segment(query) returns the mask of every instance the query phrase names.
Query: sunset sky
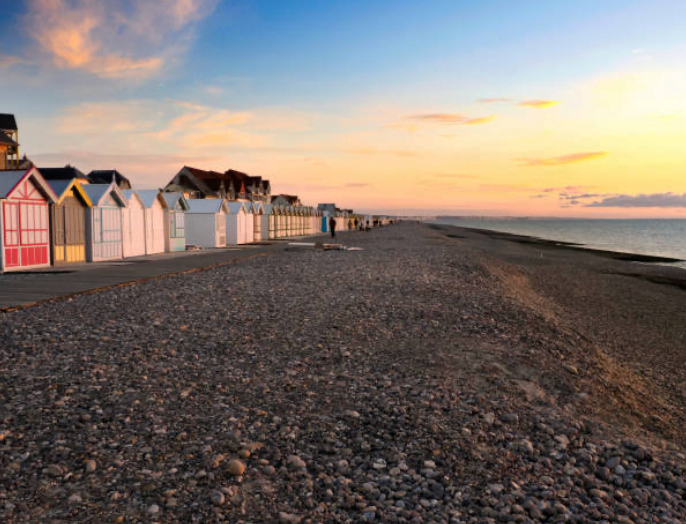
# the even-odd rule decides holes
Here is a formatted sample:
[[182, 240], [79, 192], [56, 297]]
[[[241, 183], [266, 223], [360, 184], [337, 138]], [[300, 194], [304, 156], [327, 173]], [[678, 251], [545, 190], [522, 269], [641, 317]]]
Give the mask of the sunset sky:
[[17, 115], [22, 151], [43, 168], [71, 163], [82, 170], [118, 168], [139, 188], [162, 187], [184, 165], [223, 171], [232, 168], [271, 179], [273, 192], [298, 193], [306, 204], [334, 201], [344, 207], [394, 213], [623, 217], [664, 216], [686, 217], [686, 3], [682, 0], [469, 1], [339, 0], [299, 1], [211, 0], [0, 0], [0, 111]]

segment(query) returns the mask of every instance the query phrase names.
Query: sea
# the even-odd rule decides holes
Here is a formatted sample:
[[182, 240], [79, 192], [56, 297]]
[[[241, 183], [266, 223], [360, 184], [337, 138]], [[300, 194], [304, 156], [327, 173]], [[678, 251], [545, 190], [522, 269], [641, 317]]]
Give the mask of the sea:
[[483, 229], [535, 237], [550, 240], [575, 243], [587, 248], [657, 256], [680, 259], [685, 261], [667, 265], [673, 265], [686, 268], [686, 219], [586, 219], [510, 218], [440, 217], [430, 222], [473, 228]]

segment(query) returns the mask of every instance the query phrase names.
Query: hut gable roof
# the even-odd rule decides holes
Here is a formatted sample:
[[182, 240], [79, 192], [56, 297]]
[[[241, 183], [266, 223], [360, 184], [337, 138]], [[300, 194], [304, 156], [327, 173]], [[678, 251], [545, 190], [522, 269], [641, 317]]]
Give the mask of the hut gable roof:
[[140, 206], [144, 208], [145, 206], [143, 200], [140, 196], [138, 192], [139, 191], [131, 190], [121, 190], [122, 195], [123, 194], [126, 199], [128, 204], [130, 204], [133, 199], [137, 200], [140, 204]]
[[227, 208], [223, 199], [192, 199], [187, 201], [189, 205], [189, 209], [187, 212], [192, 214], [197, 213], [214, 214], [221, 213], [222, 211], [226, 212]]
[[242, 212], [244, 213], [246, 212], [244, 202], [233, 201], [235, 202], [227, 202], [227, 206], [230, 214], [238, 214]]
[[110, 170], [92, 170], [88, 175], [88, 179], [94, 184], [109, 184], [113, 182], [121, 189], [131, 189], [130, 181], [116, 169]]
[[8, 114], [0, 113], [0, 130], [7, 131], [17, 131], [18, 129], [15, 117], [13, 114]]
[[70, 180], [76, 178], [80, 180], [89, 181], [88, 177], [81, 171], [77, 168], [67, 164], [64, 168], [38, 168], [45, 179], [50, 181], [55, 180]]
[[48, 183], [57, 196], [57, 204], [61, 203], [64, 199], [67, 196], [74, 190], [80, 200], [88, 207], [92, 207], [92, 202], [80, 183], [75, 178], [70, 180], [56, 180], [48, 181]]
[[140, 190], [136, 191], [143, 203], [146, 208], [152, 208], [157, 200], [159, 201], [163, 208], [168, 208], [166, 201], [161, 197], [161, 191], [154, 189], [150, 190]]
[[114, 183], [109, 184], [89, 184], [82, 187], [91, 200], [94, 206], [100, 206], [111, 195], [120, 207], [128, 207], [127, 199], [122, 193], [118, 186]]
[[8, 198], [19, 184], [28, 177], [45, 199], [52, 203], [57, 202], [57, 196], [52, 189], [41, 175], [39, 169], [32, 167], [27, 170], [16, 170], [0, 171], [0, 198]]
[[184, 196], [182, 192], [162, 192], [161, 195], [165, 201], [168, 209], [174, 209], [178, 203], [183, 210], [188, 210], [189, 206], [188, 202]]

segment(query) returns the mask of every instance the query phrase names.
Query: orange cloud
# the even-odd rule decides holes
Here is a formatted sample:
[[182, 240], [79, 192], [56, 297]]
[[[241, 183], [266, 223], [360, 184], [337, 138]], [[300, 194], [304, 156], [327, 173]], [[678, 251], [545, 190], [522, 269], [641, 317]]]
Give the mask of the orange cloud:
[[539, 99], [534, 99], [530, 100], [521, 101], [516, 105], [524, 107], [543, 108], [548, 108], [562, 103], [558, 101]]
[[595, 152], [584, 152], [546, 158], [537, 158], [519, 159], [522, 163], [523, 166], [556, 166], [569, 164], [598, 159], [607, 155], [608, 153], [604, 151], [597, 151]]
[[342, 150], [347, 153], [367, 155], [382, 155], [405, 156], [419, 156], [416, 152], [407, 150], [387, 149], [380, 149], [369, 147], [359, 147], [355, 148], [347, 148]]
[[497, 118], [493, 115], [482, 117], [470, 117], [457, 113], [429, 113], [425, 114], [410, 115], [405, 119], [422, 122], [446, 125], [473, 125], [487, 123]]
[[53, 0], [29, 0], [26, 21], [28, 32], [36, 41], [55, 66], [62, 69], [79, 69], [105, 79], [130, 78], [144, 78], [157, 73], [170, 58], [178, 54], [187, 43], [192, 23], [209, 14], [218, 0], [147, 0], [143, 2], [109, 2]]
[[463, 122], [464, 125], [475, 125], [484, 124], [493, 121], [496, 117], [495, 115], [491, 115], [489, 116], [484, 117], [472, 118], [468, 119]]

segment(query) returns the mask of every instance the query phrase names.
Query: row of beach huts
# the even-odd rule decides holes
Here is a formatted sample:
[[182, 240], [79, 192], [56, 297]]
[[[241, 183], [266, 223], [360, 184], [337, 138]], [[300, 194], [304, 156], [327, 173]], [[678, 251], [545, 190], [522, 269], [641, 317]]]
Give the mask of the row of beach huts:
[[272, 195], [270, 181], [233, 170], [215, 172], [184, 166], [163, 189], [132, 190], [130, 181], [117, 170], [95, 170], [86, 175], [75, 167], [39, 168], [26, 158], [18, 159], [18, 134], [13, 115], [0, 115], [0, 272], [41, 268], [53, 265], [78, 264], [180, 251], [190, 248], [215, 248], [327, 233], [332, 216], [338, 232], [362, 225], [372, 227], [381, 225], [390, 218], [366, 216], [338, 208], [333, 204], [321, 204], [316, 207], [303, 205], [296, 195]]

